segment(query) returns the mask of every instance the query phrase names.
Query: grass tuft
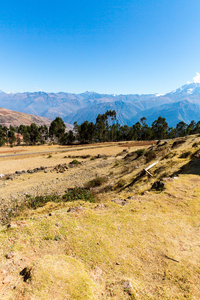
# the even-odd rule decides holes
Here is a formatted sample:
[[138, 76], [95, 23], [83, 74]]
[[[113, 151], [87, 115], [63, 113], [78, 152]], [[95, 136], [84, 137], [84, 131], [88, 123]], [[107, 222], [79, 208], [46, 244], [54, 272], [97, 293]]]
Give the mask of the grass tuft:
[[85, 188], [88, 189], [100, 186], [106, 181], [106, 178], [105, 177], [101, 177], [97, 176], [97, 177], [91, 180], [85, 184]]

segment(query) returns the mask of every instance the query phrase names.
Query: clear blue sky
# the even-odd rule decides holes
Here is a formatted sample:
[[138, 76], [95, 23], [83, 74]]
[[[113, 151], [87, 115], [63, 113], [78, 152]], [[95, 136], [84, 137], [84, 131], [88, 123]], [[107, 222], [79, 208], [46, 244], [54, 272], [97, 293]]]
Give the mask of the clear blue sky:
[[13, 92], [34, 91], [42, 90], [48, 92], [56, 92], [61, 91], [79, 93], [89, 90], [104, 93], [123, 94], [134, 93], [165, 93], [177, 88], [193, 78], [196, 72], [200, 72], [200, 0], [194, 0], [68, 0], [2, 0], [0, 4], [0, 90]]

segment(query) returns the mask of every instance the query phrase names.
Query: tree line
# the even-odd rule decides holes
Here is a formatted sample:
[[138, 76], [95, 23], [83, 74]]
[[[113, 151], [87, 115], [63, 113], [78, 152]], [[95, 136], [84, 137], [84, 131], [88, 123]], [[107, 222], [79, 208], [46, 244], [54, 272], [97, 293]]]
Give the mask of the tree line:
[[166, 119], [160, 116], [158, 119], [153, 122], [151, 126], [147, 125], [145, 116], [139, 120], [141, 121], [129, 126], [126, 125], [122, 126], [118, 123], [115, 110], [108, 110], [103, 114], [99, 114], [96, 119], [96, 123], [86, 121], [79, 125], [75, 121], [73, 130], [66, 132], [65, 122], [59, 117], [52, 121], [49, 128], [45, 125], [37, 126], [34, 122], [30, 125], [21, 125], [17, 127], [10, 126], [9, 128], [0, 124], [0, 146], [6, 145], [6, 144], [11, 146], [23, 144], [30, 145], [43, 144], [48, 142], [52, 142], [64, 145], [73, 143], [75, 140], [81, 143], [108, 142], [113, 141], [147, 140], [160, 139], [166, 139], [185, 136], [193, 134], [200, 133], [200, 122], [191, 121], [189, 125], [182, 121], [177, 124], [175, 128], [169, 127]]
[[182, 121], [177, 124], [175, 128], [170, 127], [166, 121], [166, 119], [160, 116], [153, 122], [151, 126], [148, 126], [146, 122], [147, 121], [145, 117], [141, 118], [140, 121], [130, 126], [125, 125], [121, 126], [118, 122], [116, 118], [116, 111], [108, 111], [104, 114], [99, 114], [96, 119], [96, 123], [94, 124], [91, 122], [86, 121], [79, 125], [75, 122], [74, 127], [76, 138], [82, 143], [91, 143], [97, 141], [99, 142], [114, 141], [146, 140], [163, 139], [167, 139], [189, 135], [197, 133], [200, 133], [200, 122], [191, 121], [189, 125]]
[[11, 124], [9, 128], [0, 124], [0, 146], [6, 145], [10, 145], [10, 146], [23, 144], [28, 145], [44, 144], [48, 142], [52, 142], [60, 144], [64, 144], [71, 143], [75, 140], [75, 135], [74, 137], [73, 131], [65, 132], [66, 128], [65, 124], [61, 118], [57, 117], [54, 121], [51, 122], [49, 128], [45, 125], [38, 126], [37, 124], [33, 123], [30, 125], [21, 125], [14, 128]]

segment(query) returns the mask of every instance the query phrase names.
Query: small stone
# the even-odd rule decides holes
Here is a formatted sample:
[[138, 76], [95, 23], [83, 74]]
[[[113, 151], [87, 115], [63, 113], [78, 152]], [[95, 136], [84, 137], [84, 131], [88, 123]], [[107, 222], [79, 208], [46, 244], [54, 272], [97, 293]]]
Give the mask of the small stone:
[[128, 280], [126, 281], [124, 281], [123, 284], [123, 288], [126, 289], [133, 289], [132, 283]]
[[10, 276], [5, 277], [2, 282], [2, 284], [6, 284], [11, 283], [16, 279], [14, 277], [9, 275]]
[[101, 275], [102, 275], [103, 272], [102, 269], [100, 269], [97, 265], [91, 272], [91, 274], [94, 280], [99, 280]]
[[14, 252], [11, 252], [7, 254], [4, 256], [8, 259], [10, 259], [14, 257]]
[[123, 206], [129, 203], [127, 200], [128, 199], [123, 199], [119, 198], [119, 199], [110, 200], [113, 202], [119, 205], [122, 205]]
[[120, 265], [120, 263], [118, 262], [116, 262], [116, 265]]
[[161, 181], [157, 181], [153, 183], [152, 188], [152, 189], [161, 190], [164, 188], [165, 184], [165, 183]]
[[100, 209], [98, 210], [104, 209], [107, 207], [103, 204], [102, 203], [98, 204], [95, 208], [96, 209]]
[[85, 211], [85, 208], [81, 206], [79, 207], [73, 207], [68, 209], [67, 212], [74, 212], [78, 213], [83, 211], [84, 209]]
[[131, 295], [133, 291], [133, 287], [131, 282], [129, 280], [125, 280], [127, 281], [124, 281], [122, 285], [124, 290], [130, 295]]

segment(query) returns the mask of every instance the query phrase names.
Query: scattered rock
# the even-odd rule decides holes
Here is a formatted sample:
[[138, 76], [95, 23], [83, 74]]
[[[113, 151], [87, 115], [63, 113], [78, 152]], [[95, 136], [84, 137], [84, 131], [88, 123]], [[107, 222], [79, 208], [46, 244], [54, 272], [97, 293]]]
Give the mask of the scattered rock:
[[127, 199], [113, 199], [115, 200], [110, 200], [115, 203], [123, 206], [129, 203]]
[[156, 147], [161, 147], [166, 145], [167, 144], [169, 143], [166, 141], [164, 141], [164, 142], [160, 140], [161, 141], [158, 141], [156, 145], [158, 146]]
[[6, 284], [14, 282], [16, 280], [14, 276], [11, 276], [9, 275], [7, 276], [3, 279], [2, 284]]
[[7, 228], [15, 228], [19, 227], [26, 226], [26, 221], [15, 221], [17, 222], [12, 222], [7, 225]]
[[94, 280], [99, 280], [101, 276], [103, 273], [102, 269], [100, 269], [97, 265], [91, 272], [91, 276], [92, 276]]
[[169, 177], [162, 178], [163, 181], [169, 182], [173, 181], [173, 178]]
[[101, 203], [99, 204], [94, 208], [97, 209], [101, 210], [106, 208], [107, 207], [103, 204]]
[[21, 276], [23, 276], [24, 282], [25, 282], [30, 279], [31, 279], [31, 272], [32, 268], [28, 267], [25, 267], [20, 273]]
[[123, 288], [127, 290], [128, 289], [133, 289], [132, 283], [128, 280], [127, 280], [123, 282]]
[[13, 258], [15, 254], [13, 253], [15, 252], [11, 252], [7, 254], [4, 256], [8, 259], [9, 259]]
[[127, 280], [125, 281], [123, 281], [122, 285], [125, 292], [126, 292], [130, 295], [134, 295], [134, 291], [131, 281]]
[[15, 177], [15, 175], [13, 175], [9, 174], [5, 176], [5, 180], [13, 180]]
[[62, 173], [66, 171], [68, 168], [66, 164], [60, 164], [56, 166], [55, 166], [53, 170], [54, 170], [58, 173]]
[[32, 170], [27, 170], [27, 173], [32, 174], [35, 172]]
[[134, 200], [138, 200], [138, 197], [135, 195], [133, 195], [128, 197], [127, 196], [126, 200], [130, 200], [130, 201]]
[[165, 183], [161, 181], [157, 181], [153, 183], [152, 188], [152, 189], [161, 190], [164, 188], [165, 184]]
[[182, 144], [186, 141], [184, 140], [178, 140], [174, 142], [172, 146], [172, 149], [176, 148], [180, 146], [182, 145], [180, 144]]
[[23, 173], [20, 171], [15, 171], [15, 174], [19, 175]]
[[150, 194], [149, 191], [145, 191], [143, 194], [143, 195], [147, 195]]
[[79, 207], [73, 207], [68, 209], [67, 212], [74, 212], [78, 213], [84, 211], [85, 209], [85, 208], [81, 206]]

